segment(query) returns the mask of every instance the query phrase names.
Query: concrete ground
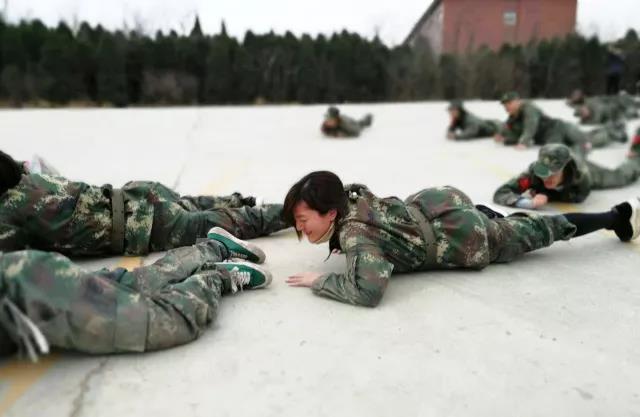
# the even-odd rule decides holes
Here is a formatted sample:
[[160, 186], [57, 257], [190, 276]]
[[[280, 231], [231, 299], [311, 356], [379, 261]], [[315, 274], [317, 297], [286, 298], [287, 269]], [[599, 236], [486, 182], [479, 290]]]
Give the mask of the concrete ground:
[[[236, 416], [640, 416], [640, 243], [622, 244], [609, 232], [600, 232], [533, 253], [512, 264], [487, 267], [484, 271], [454, 271], [394, 275], [382, 303], [375, 309], [359, 308], [316, 297], [307, 289], [290, 288], [283, 282], [289, 274], [304, 271], [342, 271], [345, 258], [336, 255], [324, 263], [328, 247], [299, 243], [292, 230], [255, 241], [264, 248], [275, 280], [269, 289], [240, 293], [223, 299], [219, 318], [199, 340], [183, 347], [151, 354], [96, 356], [57, 352], [35, 365], [13, 360], [0, 361], [0, 415], [7, 416]], [[235, 191], [264, 196], [267, 201], [280, 202], [291, 184], [304, 174], [315, 169], [335, 170], [346, 182], [365, 182], [377, 195], [406, 195], [429, 186], [450, 184], [465, 190], [476, 202], [489, 201], [496, 188], [535, 158], [537, 150], [518, 151], [496, 145], [490, 139], [460, 144], [445, 140], [445, 103], [428, 103], [343, 106], [344, 112], [358, 116], [370, 110], [375, 116], [374, 126], [358, 140], [324, 140], [318, 130], [324, 106], [223, 107], [160, 109], [21, 110], [0, 112], [0, 147], [18, 158], [29, 159], [34, 152], [44, 156], [66, 176], [91, 183], [120, 185], [131, 179], [160, 181], [185, 194], [223, 194]], [[639, 184], [624, 189], [593, 193], [583, 205], [555, 205], [546, 211], [601, 211], [640, 192]], [[145, 258], [116, 258], [78, 261], [88, 268], [119, 265], [133, 267], [154, 261], [159, 253]], [[618, 145], [594, 152], [591, 158], [611, 167], [622, 161], [627, 147]], [[485, 117], [505, 118], [498, 103], [470, 102], [468, 107]], [[538, 102], [550, 113], [571, 120], [571, 111], [559, 101]], [[638, 123], [629, 124], [630, 134]]]

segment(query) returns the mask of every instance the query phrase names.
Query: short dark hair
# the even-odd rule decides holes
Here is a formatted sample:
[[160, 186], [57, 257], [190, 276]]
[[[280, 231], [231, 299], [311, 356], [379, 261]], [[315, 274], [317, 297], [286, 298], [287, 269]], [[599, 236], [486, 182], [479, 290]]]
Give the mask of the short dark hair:
[[334, 208], [337, 212], [336, 221], [343, 217], [347, 210], [347, 197], [345, 192], [343, 183], [337, 175], [329, 171], [315, 171], [306, 175], [292, 186], [285, 197], [282, 217], [288, 225], [295, 226], [294, 209], [297, 204], [303, 201], [312, 209], [317, 211], [322, 215], [324, 215]]
[[0, 195], [4, 194], [8, 190], [15, 187], [20, 181], [23, 171], [22, 166], [9, 155], [1, 151], [0, 152]]

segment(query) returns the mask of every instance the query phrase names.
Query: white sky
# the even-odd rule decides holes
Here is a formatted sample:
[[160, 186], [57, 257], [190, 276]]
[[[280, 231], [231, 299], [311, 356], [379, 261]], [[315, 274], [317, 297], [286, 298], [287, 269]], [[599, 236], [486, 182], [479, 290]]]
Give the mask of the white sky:
[[[186, 33], [191, 29], [195, 13], [199, 14], [203, 29], [207, 33], [217, 33], [224, 18], [229, 34], [242, 38], [247, 28], [259, 34], [273, 29], [277, 34], [289, 30], [298, 35], [302, 33], [331, 33], [345, 28], [371, 38], [376, 31], [386, 43], [392, 45], [402, 42], [420, 16], [427, 8], [432, 0], [397, 0], [393, 1], [357, 0], [0, 0], [0, 4], [8, 4], [7, 18], [13, 22], [23, 18], [39, 18], [49, 25], [54, 25], [62, 19], [71, 24], [75, 21], [87, 21], [93, 24], [99, 23], [110, 29], [141, 26], [151, 35], [158, 29], [167, 30], [174, 29], [179, 33]], [[578, 0], [578, 28], [584, 34], [597, 34], [602, 38], [608, 40], [622, 36], [631, 26], [640, 32], [640, 0]]]

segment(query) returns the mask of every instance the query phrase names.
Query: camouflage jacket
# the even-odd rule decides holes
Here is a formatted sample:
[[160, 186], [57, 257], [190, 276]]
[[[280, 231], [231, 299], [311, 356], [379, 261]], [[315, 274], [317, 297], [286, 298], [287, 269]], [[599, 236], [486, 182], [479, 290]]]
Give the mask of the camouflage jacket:
[[[382, 298], [392, 272], [407, 272], [452, 267], [448, 263], [448, 251], [465, 245], [450, 245], [436, 226], [445, 214], [467, 197], [462, 193], [450, 187], [434, 188], [424, 190], [403, 201], [395, 197], [381, 198], [376, 196], [365, 186], [356, 184], [345, 187], [348, 197], [348, 210], [346, 215], [338, 221], [335, 232], [330, 241], [330, 250], [339, 249], [346, 255], [346, 273], [331, 273], [323, 275], [314, 283], [312, 290], [317, 295], [328, 297], [342, 302], [371, 307], [376, 306]], [[425, 218], [437, 241], [428, 242], [419, 220], [409, 212], [410, 207], [419, 211]], [[429, 249], [434, 256], [430, 258], [427, 252]]]
[[454, 134], [455, 139], [462, 140], [476, 138], [491, 137], [500, 131], [501, 127], [501, 123], [499, 121], [482, 119], [465, 110], [455, 122], [450, 125], [448, 131]]
[[322, 130], [326, 135], [334, 137], [358, 137], [362, 129], [358, 121], [348, 116], [340, 115], [339, 118], [339, 122], [337, 127], [332, 129], [325, 128], [324, 123]]
[[496, 190], [493, 199], [495, 203], [514, 207], [520, 198], [529, 198], [540, 193], [546, 195], [550, 201], [579, 203], [585, 200], [591, 191], [591, 177], [586, 163], [581, 159], [574, 155], [565, 168], [565, 179], [562, 188], [557, 190], [552, 190], [545, 188], [544, 183], [539, 177], [534, 174], [533, 167], [535, 163], [531, 164], [528, 169], [519, 175], [511, 179]]
[[557, 120], [546, 115], [540, 108], [529, 102], [523, 102], [521, 109], [517, 115], [509, 117], [503, 129], [502, 135], [504, 136], [506, 145], [522, 144], [528, 146], [545, 143], [545, 136], [557, 125]]
[[[29, 248], [58, 252], [71, 255], [98, 255], [110, 253], [112, 223], [111, 200], [112, 185], [94, 186], [62, 178], [36, 174], [23, 175], [19, 184], [0, 196], [0, 251], [12, 251]], [[123, 187], [126, 217], [125, 232], [125, 254], [136, 255], [148, 253], [154, 210], [154, 202], [177, 198], [177, 194], [160, 184], [149, 182], [130, 182]]]

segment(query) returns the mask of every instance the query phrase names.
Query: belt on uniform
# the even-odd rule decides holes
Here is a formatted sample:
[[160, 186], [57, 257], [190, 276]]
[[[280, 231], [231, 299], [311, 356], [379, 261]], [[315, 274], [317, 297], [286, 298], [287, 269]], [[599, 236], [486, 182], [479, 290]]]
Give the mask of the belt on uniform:
[[426, 246], [426, 259], [424, 265], [429, 266], [435, 266], [437, 258], [436, 249], [436, 238], [432, 226], [420, 209], [412, 205], [407, 205], [407, 209], [410, 215], [417, 221]]
[[112, 252], [118, 254], [124, 253], [125, 225], [124, 198], [122, 189], [112, 189], [111, 193], [112, 213], [111, 247]]

